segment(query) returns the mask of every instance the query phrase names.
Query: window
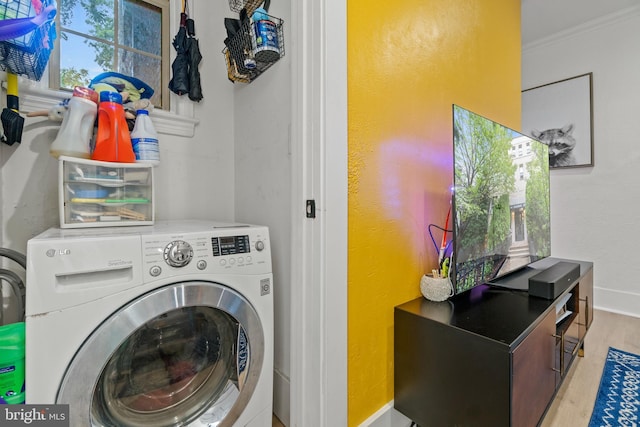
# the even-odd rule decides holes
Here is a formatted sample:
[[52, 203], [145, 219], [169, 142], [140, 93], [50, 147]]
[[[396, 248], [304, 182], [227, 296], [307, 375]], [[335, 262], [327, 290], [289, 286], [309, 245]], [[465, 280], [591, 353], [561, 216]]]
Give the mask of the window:
[[168, 87], [170, 64], [169, 0], [60, 0], [57, 18], [58, 32], [57, 48], [52, 52], [50, 60], [50, 88], [55, 89], [71, 89], [76, 85], [86, 86], [95, 76], [108, 71], [114, 71], [140, 79], [154, 89], [152, 101], [157, 108], [169, 110], [169, 91]]

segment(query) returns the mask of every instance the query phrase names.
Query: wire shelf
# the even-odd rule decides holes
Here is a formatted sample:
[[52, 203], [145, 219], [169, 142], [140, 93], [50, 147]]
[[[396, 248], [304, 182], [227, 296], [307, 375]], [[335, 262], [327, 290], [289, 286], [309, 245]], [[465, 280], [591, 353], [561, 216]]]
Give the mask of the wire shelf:
[[229, 0], [229, 6], [231, 10], [239, 13], [242, 9], [246, 9], [249, 16], [259, 7], [260, 7], [265, 0]]
[[[283, 32], [283, 21], [279, 18], [268, 15], [271, 24], [267, 23], [265, 28], [265, 21], [257, 21], [247, 20], [230, 40], [222, 52], [225, 57], [229, 81], [249, 84], [285, 55], [285, 48]], [[270, 37], [275, 36], [268, 44], [261, 38], [266, 30]]]
[[[46, 67], [57, 36], [54, 21], [47, 21], [36, 29], [22, 36], [7, 40], [0, 41], [0, 69], [19, 75], [23, 75], [33, 80], [40, 80]], [[30, 18], [36, 16], [36, 11], [31, 0], [19, 0], [0, 4], [0, 19]], [[55, 0], [45, 0], [42, 4], [42, 10], [50, 5], [55, 4]]]

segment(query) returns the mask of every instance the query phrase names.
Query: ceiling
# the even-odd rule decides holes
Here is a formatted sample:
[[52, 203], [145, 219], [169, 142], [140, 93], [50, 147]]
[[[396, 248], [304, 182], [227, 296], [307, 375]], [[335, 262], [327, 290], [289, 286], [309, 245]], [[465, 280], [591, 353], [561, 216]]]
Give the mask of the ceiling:
[[526, 45], [565, 30], [633, 6], [638, 6], [638, 0], [521, 0], [522, 12], [522, 44]]

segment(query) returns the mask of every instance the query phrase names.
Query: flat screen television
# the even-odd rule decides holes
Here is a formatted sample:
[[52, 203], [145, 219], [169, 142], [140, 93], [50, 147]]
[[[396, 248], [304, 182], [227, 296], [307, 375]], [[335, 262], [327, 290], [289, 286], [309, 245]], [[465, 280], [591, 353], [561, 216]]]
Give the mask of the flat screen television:
[[489, 283], [550, 255], [550, 183], [548, 147], [538, 141], [461, 107], [453, 104], [454, 167], [454, 182], [452, 196], [453, 235], [450, 276], [456, 295], [484, 283]]

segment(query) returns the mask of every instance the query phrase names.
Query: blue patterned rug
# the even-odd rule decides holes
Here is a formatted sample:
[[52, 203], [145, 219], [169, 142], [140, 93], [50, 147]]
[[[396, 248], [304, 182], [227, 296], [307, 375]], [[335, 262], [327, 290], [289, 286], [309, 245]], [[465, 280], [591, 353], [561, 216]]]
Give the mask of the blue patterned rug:
[[610, 347], [607, 357], [589, 427], [614, 426], [638, 426], [640, 413], [640, 356], [619, 350]]

